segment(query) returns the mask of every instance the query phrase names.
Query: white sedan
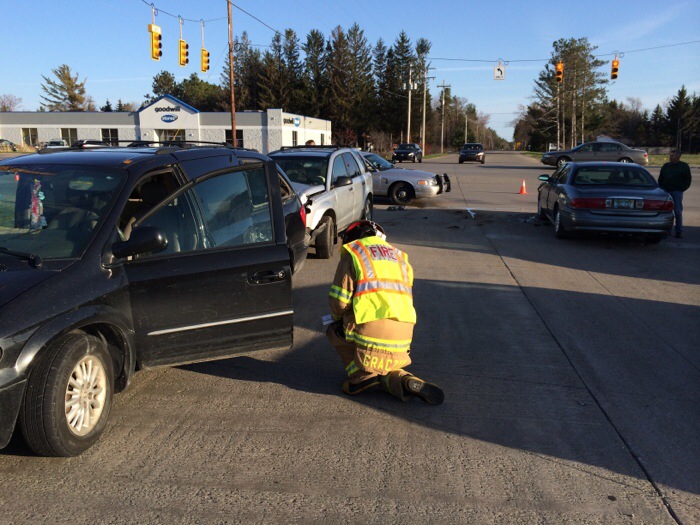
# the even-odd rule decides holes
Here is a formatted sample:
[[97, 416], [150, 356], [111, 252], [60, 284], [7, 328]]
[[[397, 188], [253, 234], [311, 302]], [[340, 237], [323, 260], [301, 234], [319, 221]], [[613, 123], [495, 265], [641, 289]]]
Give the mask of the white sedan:
[[362, 156], [366, 160], [373, 179], [373, 192], [375, 196], [388, 196], [392, 202], [398, 205], [405, 205], [416, 199], [434, 197], [442, 193], [450, 191], [450, 181], [447, 173], [443, 175], [422, 171], [397, 167], [385, 159], [373, 153], [363, 152]]

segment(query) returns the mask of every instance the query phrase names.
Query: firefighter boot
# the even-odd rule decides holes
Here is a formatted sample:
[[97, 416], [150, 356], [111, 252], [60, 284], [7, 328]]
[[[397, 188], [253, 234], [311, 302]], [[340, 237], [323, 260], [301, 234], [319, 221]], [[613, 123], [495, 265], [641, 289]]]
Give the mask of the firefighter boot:
[[345, 394], [350, 395], [355, 395], [359, 394], [363, 392], [374, 390], [380, 387], [380, 380], [379, 376], [374, 376], [357, 383], [352, 383], [349, 381], [345, 381], [342, 385], [342, 390]]
[[383, 390], [403, 401], [408, 401], [414, 396], [410, 394], [402, 387], [402, 378], [410, 376], [410, 373], [400, 369], [391, 372], [387, 375], [381, 376], [381, 386]]
[[439, 405], [443, 403], [444, 399], [444, 392], [437, 385], [425, 381], [410, 374], [401, 378], [401, 383], [404, 391], [421, 399], [427, 403], [433, 405]]

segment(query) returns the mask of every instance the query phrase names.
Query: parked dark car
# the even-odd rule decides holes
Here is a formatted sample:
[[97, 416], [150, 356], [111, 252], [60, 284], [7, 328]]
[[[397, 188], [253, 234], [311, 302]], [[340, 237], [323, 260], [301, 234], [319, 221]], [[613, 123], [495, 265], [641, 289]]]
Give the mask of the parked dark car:
[[136, 369], [214, 359], [255, 350], [291, 347], [293, 323], [290, 259], [278, 170], [270, 158], [254, 152], [226, 147], [180, 147], [89, 148], [30, 155], [0, 161], [0, 408], [0, 447], [6, 446], [17, 423], [29, 446], [39, 455], [68, 456], [80, 454], [98, 439], [107, 424], [113, 393], [124, 391]]
[[485, 161], [485, 154], [483, 146], [481, 143], [466, 143], [460, 148], [459, 157], [459, 163], [462, 164], [463, 162], [470, 161], [479, 162], [484, 165]]
[[673, 222], [673, 202], [669, 194], [660, 188], [652, 175], [644, 168], [636, 164], [601, 162], [577, 163], [570, 162], [556, 170], [553, 175], [542, 175], [538, 177], [542, 182], [538, 189], [538, 218], [552, 221], [556, 237], [562, 238], [573, 232], [631, 233], [644, 235], [650, 242], [658, 242], [670, 233]]
[[10, 141], [6, 139], [0, 139], [0, 151], [5, 151], [16, 152], [17, 150], [17, 145], [11, 141]]
[[605, 161], [635, 163], [642, 165], [648, 165], [648, 153], [644, 150], [631, 148], [619, 142], [607, 141], [597, 141], [584, 143], [569, 150], [557, 150], [544, 153], [541, 158], [541, 162], [546, 165], [555, 166], [560, 166], [569, 161], [581, 162], [588, 161]]
[[397, 162], [407, 161], [416, 162], [416, 160], [420, 163], [422, 162], [423, 154], [422, 150], [417, 143], [402, 143], [396, 148], [392, 154], [392, 162], [399, 161]]

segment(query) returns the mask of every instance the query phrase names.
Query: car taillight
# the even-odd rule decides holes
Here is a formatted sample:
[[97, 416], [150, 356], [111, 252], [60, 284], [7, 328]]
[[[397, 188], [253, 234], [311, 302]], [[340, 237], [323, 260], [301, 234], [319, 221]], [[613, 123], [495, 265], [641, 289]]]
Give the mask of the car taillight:
[[303, 223], [305, 227], [306, 225], [307, 211], [305, 206], [301, 204], [299, 213]]
[[644, 152], [644, 157], [647, 158], [648, 158], [648, 153], [646, 152]]
[[644, 200], [643, 210], [666, 211], [673, 210], [674, 206], [672, 200], [666, 199], [668, 200]]
[[575, 208], [602, 209], [606, 208], [606, 198], [573, 198], [569, 203], [570, 207]]

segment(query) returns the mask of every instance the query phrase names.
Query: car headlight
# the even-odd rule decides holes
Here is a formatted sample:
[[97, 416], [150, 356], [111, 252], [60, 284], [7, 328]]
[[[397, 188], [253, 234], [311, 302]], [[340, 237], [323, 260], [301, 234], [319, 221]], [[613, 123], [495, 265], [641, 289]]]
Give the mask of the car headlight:
[[438, 184], [435, 178], [431, 179], [423, 180], [419, 180], [417, 184], [420, 186], [437, 186]]

